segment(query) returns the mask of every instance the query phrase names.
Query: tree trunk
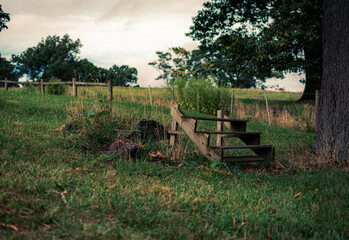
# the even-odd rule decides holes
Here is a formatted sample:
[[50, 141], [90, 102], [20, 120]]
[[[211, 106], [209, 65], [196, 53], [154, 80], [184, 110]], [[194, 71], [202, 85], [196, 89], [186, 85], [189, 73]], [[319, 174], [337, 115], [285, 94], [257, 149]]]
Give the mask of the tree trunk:
[[317, 115], [317, 136], [316, 145], [319, 155], [323, 157], [334, 157], [340, 161], [347, 161], [349, 158], [349, 77], [349, 0], [324, 0], [323, 37], [323, 79], [320, 96], [319, 109]]

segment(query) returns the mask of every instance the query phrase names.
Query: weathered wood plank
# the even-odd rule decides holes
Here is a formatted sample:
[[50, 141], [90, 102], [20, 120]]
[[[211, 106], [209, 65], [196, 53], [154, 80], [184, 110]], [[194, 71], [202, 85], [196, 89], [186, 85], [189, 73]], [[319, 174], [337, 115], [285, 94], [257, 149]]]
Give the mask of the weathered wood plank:
[[187, 118], [183, 118], [184, 116], [180, 110], [178, 105], [172, 105], [171, 110], [171, 114], [174, 120], [181, 126], [183, 130], [189, 137], [197, 146], [202, 153], [211, 160], [213, 161], [215, 158], [219, 159], [220, 157], [219, 153], [213, 149], [208, 148], [209, 140], [209, 135], [207, 134], [198, 133], [194, 133], [196, 119]]
[[171, 126], [171, 130], [169, 131], [170, 135], [172, 131], [172, 135], [170, 137], [170, 145], [174, 146], [175, 144], [176, 139], [177, 137], [175, 133], [176, 132], [180, 132], [176, 130], [178, 129], [178, 125], [177, 121], [173, 118], [172, 119]]
[[258, 149], [256, 148], [269, 149], [274, 147], [271, 145], [236, 145], [234, 146], [211, 146], [211, 148], [216, 149], [246, 149], [250, 148], [253, 149], [253, 148]]

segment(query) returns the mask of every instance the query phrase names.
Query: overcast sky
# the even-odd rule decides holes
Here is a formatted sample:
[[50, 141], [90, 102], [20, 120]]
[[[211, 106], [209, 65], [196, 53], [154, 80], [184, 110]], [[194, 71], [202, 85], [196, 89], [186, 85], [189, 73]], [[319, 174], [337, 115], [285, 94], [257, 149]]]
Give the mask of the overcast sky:
[[[80, 0], [2, 0], [1, 4], [4, 11], [10, 13], [11, 21], [7, 24], [9, 28], [0, 32], [0, 54], [4, 57], [10, 58], [11, 54], [18, 54], [30, 47], [36, 46], [41, 39], [51, 35], [60, 35], [69, 34], [72, 39], [80, 39], [82, 43], [80, 58], [86, 58], [98, 66], [108, 68], [115, 64], [120, 65], [124, 64], [137, 68], [140, 86], [164, 86], [164, 81], [154, 79], [158, 76], [157, 71], [147, 64], [152, 61], [156, 60], [156, 51], [167, 51], [170, 47], [181, 46], [191, 50], [198, 45], [185, 35], [189, 30], [193, 18], [206, 0]], [[289, 90], [301, 91], [305, 87], [297, 80], [303, 77], [295, 74], [283, 80], [268, 81], [268, 84], [277, 84]]]

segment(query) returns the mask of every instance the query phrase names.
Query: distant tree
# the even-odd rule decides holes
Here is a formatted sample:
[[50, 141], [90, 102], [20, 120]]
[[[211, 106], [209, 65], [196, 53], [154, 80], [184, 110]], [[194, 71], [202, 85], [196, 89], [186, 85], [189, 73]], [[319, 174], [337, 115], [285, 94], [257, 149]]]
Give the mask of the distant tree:
[[157, 69], [158, 70], [160, 74], [156, 79], [157, 80], [161, 80], [162, 78], [165, 82], [167, 86], [169, 86], [171, 78], [171, 75], [173, 68], [171, 65], [172, 56], [171, 53], [167, 52], [165, 52], [157, 51], [156, 53], [158, 57], [158, 59], [159, 60], [148, 63], [148, 65], [150, 65]]
[[29, 48], [19, 55], [12, 55], [12, 59], [16, 64], [21, 74], [27, 74], [32, 79], [36, 79], [43, 78], [47, 80], [52, 77], [56, 77], [65, 80], [71, 79], [74, 75], [74, 68], [76, 67], [76, 63], [78, 59], [77, 54], [80, 53], [80, 49], [82, 45], [79, 39], [73, 41], [67, 34], [62, 37], [54, 35], [41, 40], [37, 46]]
[[3, 29], [7, 29], [8, 28], [6, 24], [10, 21], [10, 16], [9, 16], [10, 14], [3, 11], [2, 9], [2, 5], [0, 5], [0, 33]]
[[18, 79], [18, 75], [15, 71], [14, 66], [12, 63], [5, 58], [2, 58], [0, 53], [0, 79], [2, 80], [6, 77], [10, 80], [16, 80]]
[[77, 75], [79, 80], [83, 82], [89, 82], [101, 80], [100, 77], [100, 73], [99, 68], [87, 59], [83, 59], [78, 62], [76, 70], [76, 75]]
[[74, 61], [61, 61], [57, 60], [48, 66], [42, 77], [43, 79], [47, 80], [52, 78], [56, 78], [61, 80], [64, 81], [71, 81], [73, 77], [77, 77], [75, 75], [75, 70], [77, 67], [77, 63]]
[[[217, 49], [213, 47], [219, 37], [228, 38], [232, 36], [241, 36], [251, 40], [253, 37], [257, 42], [259, 47], [255, 53], [258, 57], [249, 61], [250, 68], [246, 68], [258, 78], [269, 77], [269, 73], [300, 72], [305, 72], [306, 78], [303, 99], [314, 98], [315, 89], [319, 89], [321, 84], [322, 63], [322, 42], [321, 38], [322, 0], [309, 1], [301, 0], [294, 0], [290, 1], [280, 0], [211, 0], [204, 3], [203, 7], [193, 19], [193, 23], [187, 35], [201, 42], [200, 49], [213, 52]], [[239, 51], [239, 41], [228, 41], [226, 46], [224, 55], [229, 51]], [[250, 44], [251, 52], [255, 51], [255, 44]], [[229, 63], [232, 65], [239, 65], [238, 61]], [[224, 46], [221, 41], [220, 48], [224, 50]], [[248, 77], [248, 82], [252, 79]]]
[[115, 65], [114, 65], [108, 70], [107, 79], [107, 80], [111, 80], [113, 85], [120, 86], [129, 86], [129, 84], [136, 83], [137, 83], [138, 78], [137, 75], [137, 69], [133, 67], [130, 67], [126, 65], [119, 66]]
[[212, 65], [210, 65], [206, 57], [202, 51], [198, 50], [189, 51], [182, 47], [171, 47], [168, 52], [162, 52], [160, 51], [156, 52], [158, 60], [149, 63], [147, 64], [152, 66], [159, 71], [160, 75], [155, 80], [164, 80], [167, 86], [173, 85], [173, 81], [175, 78], [190, 77], [205, 76], [209, 75]]
[[323, 59], [323, 78], [321, 90], [319, 106], [317, 114], [317, 138], [316, 143], [317, 149], [320, 155], [326, 158], [331, 157], [335, 157], [340, 161], [344, 162], [349, 160], [349, 73], [349, 4], [347, 0], [324, 0], [323, 39], [324, 52]]

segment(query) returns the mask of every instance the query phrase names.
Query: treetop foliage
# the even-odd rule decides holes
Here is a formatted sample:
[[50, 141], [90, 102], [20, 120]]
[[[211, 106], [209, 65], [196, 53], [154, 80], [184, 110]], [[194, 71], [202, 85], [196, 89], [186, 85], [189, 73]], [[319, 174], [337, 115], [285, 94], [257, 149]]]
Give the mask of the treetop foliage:
[[37, 46], [31, 47], [18, 55], [12, 55], [12, 60], [16, 65], [16, 69], [21, 75], [26, 74], [33, 80], [43, 78], [46, 82], [53, 78], [65, 81], [71, 81], [72, 78], [76, 78], [79, 81], [85, 81], [89, 82], [94, 81], [98, 81], [103, 82], [109, 77], [115, 85], [125, 86], [129, 83], [137, 83], [137, 70], [126, 65], [119, 67], [115, 65], [109, 69], [101, 68], [96, 66], [87, 59], [79, 59], [78, 55], [82, 46], [80, 39], [75, 40], [71, 39], [69, 35], [67, 34], [62, 37], [56, 35], [47, 37], [39, 42]]
[[[200, 49], [211, 53], [217, 50], [219, 54], [224, 53], [223, 55], [238, 53], [241, 43], [238, 41], [227, 41], [229, 38], [234, 39], [241, 38], [239, 40], [249, 44], [249, 52], [253, 52], [257, 57], [250, 60], [248, 65], [249, 77], [261, 78], [270, 77], [278, 72], [282, 73], [286, 71], [291, 72], [305, 72], [308, 84], [317, 89], [321, 81], [322, 37], [321, 29], [322, 11], [322, 0], [316, 0], [312, 1], [304, 0], [292, 0], [288, 1], [280, 0], [211, 0], [204, 3], [203, 7], [193, 19], [193, 24], [190, 28], [190, 32], [186, 35], [201, 42]], [[234, 58], [242, 62], [240, 63], [226, 59], [236, 69], [230, 71], [232, 72], [241, 67], [236, 65], [246, 65], [244, 59]], [[218, 51], [216, 47], [218, 45], [220, 50]]]
[[129, 84], [136, 84], [138, 79], [137, 75], [138, 73], [136, 68], [127, 66], [128, 65], [116, 66], [118, 65], [114, 65], [108, 70], [107, 79], [111, 80], [113, 85], [120, 86], [129, 86]]
[[7, 29], [8, 28], [6, 24], [10, 21], [10, 14], [3, 11], [2, 9], [2, 5], [0, 5], [0, 33], [3, 29]]
[[[67, 71], [70, 64], [75, 63], [78, 59], [77, 54], [80, 53], [80, 49], [82, 46], [81, 41], [78, 39], [74, 41], [67, 34], [62, 37], [56, 35], [52, 36], [48, 36], [46, 39], [42, 39], [37, 45], [37, 46], [29, 48], [25, 51], [19, 55], [12, 55], [13, 61], [17, 63], [17, 67], [20, 69], [21, 73], [26, 74], [32, 79], [36, 79], [43, 78], [48, 79], [55, 75], [60, 75], [62, 73]], [[64, 76], [57, 76], [64, 79]]]

